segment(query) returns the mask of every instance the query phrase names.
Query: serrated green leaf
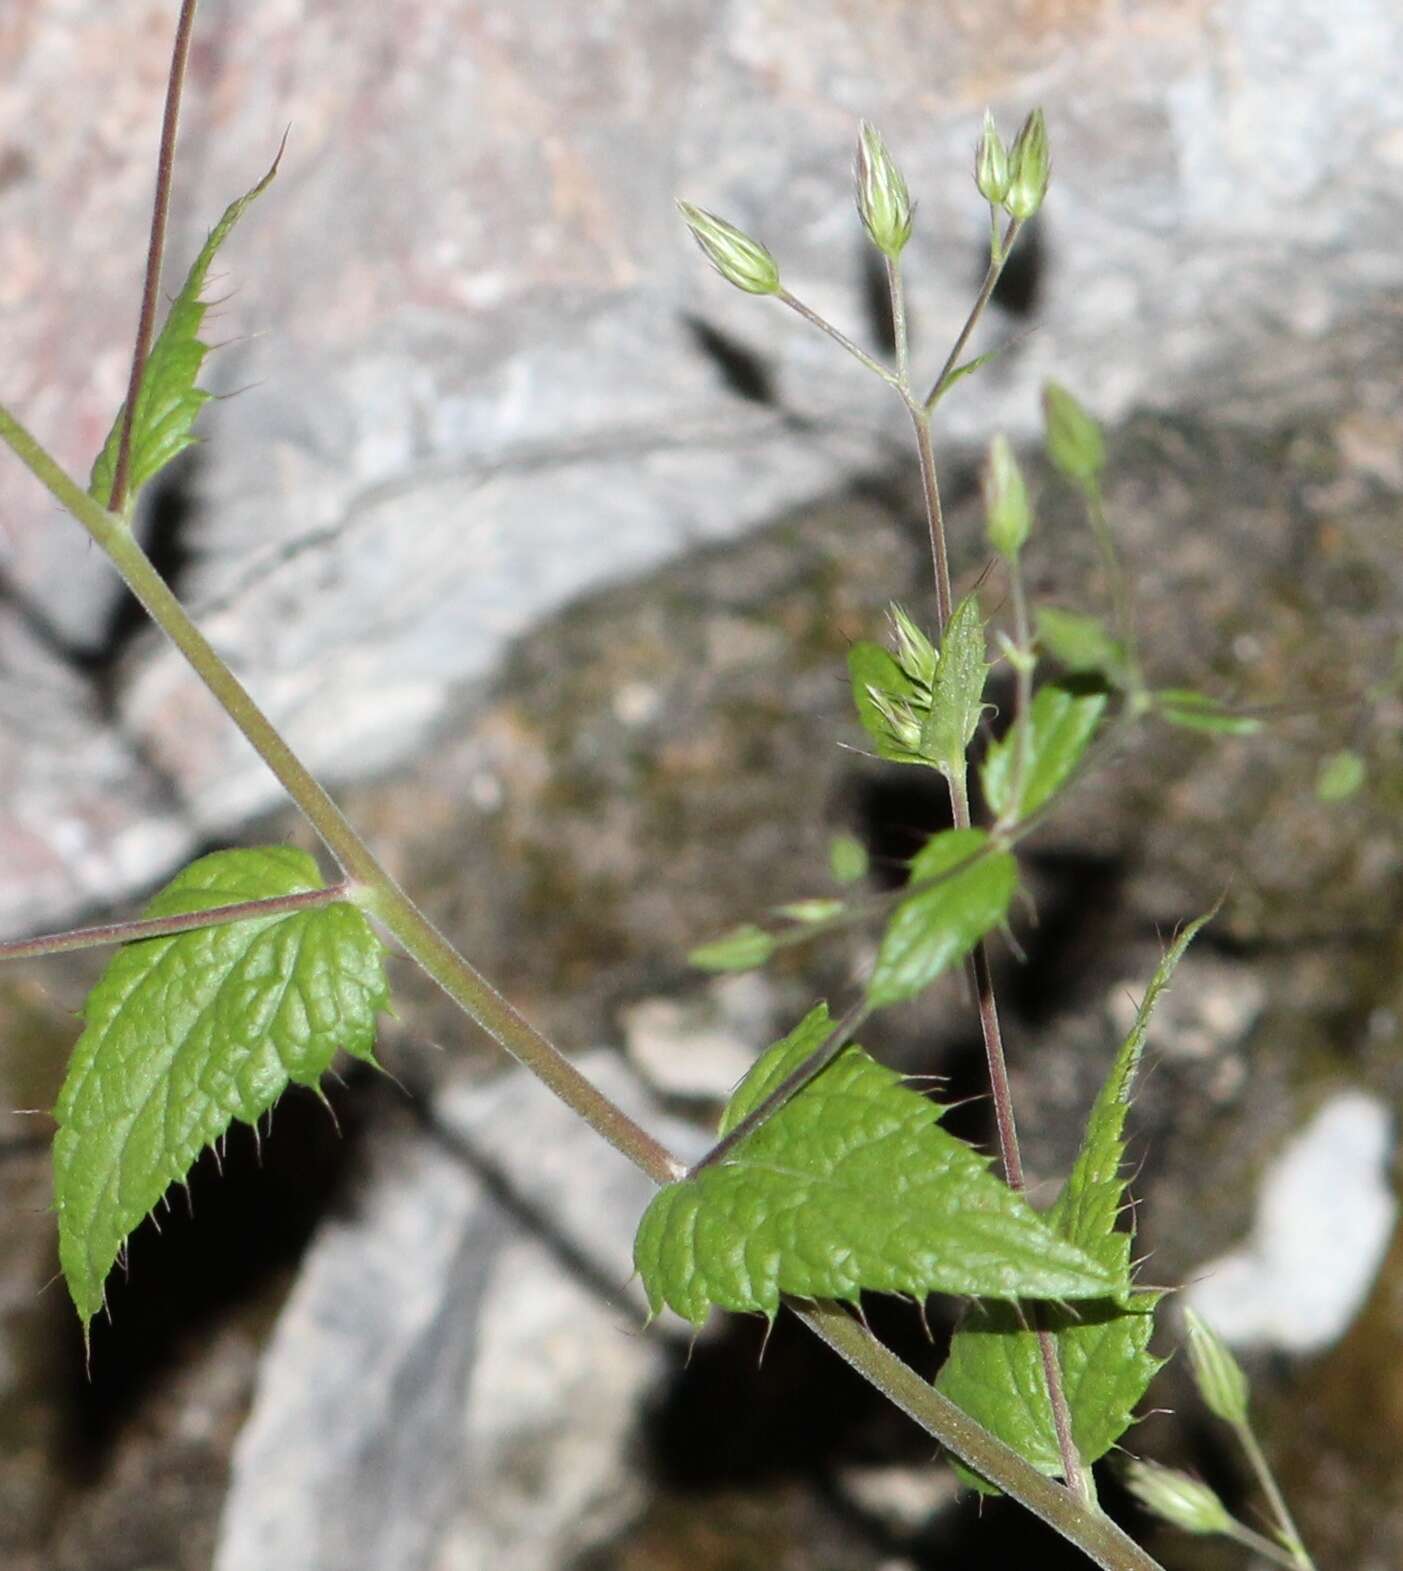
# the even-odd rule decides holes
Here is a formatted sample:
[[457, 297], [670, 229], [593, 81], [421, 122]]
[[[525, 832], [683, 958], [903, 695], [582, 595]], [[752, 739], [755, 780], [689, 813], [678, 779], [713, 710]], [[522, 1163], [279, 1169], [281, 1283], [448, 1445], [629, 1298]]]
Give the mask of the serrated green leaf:
[[[699, 1326], [713, 1307], [775, 1315], [782, 1294], [853, 1302], [866, 1290], [920, 1296], [937, 1291], [993, 1298], [1048, 1297], [1066, 1300], [1103, 1296], [1114, 1289], [1112, 1278], [1079, 1249], [1058, 1238], [1045, 1221], [989, 1170], [988, 1159], [938, 1127], [944, 1109], [908, 1087], [854, 1044], [847, 1047], [829, 1067], [715, 1166], [661, 1190], [644, 1213], [635, 1242], [635, 1261], [654, 1314], [666, 1305]], [[765, 1054], [738, 1088], [720, 1122], [721, 1135], [732, 1129], [823, 1042], [833, 1025], [821, 1004], [792, 1033]]]
[[1038, 640], [1044, 651], [1057, 661], [1071, 674], [1100, 673], [1115, 686], [1124, 686], [1126, 669], [1124, 647], [1096, 616], [1049, 606], [1038, 606], [1035, 613]]
[[[375, 1017], [388, 1003], [381, 942], [358, 907], [339, 902], [134, 942], [118, 951], [83, 1005], [85, 1029], [77, 1042], [55, 1111], [54, 1180], [61, 1266], [84, 1326], [103, 1303], [103, 1284], [128, 1235], [235, 1118], [251, 1124], [270, 1108], [290, 1081], [315, 1087], [338, 1047], [373, 1064]], [[149, 903], [143, 915], [159, 917], [324, 888], [314, 860], [300, 850], [281, 846], [212, 853], [189, 865]]]
[[[890, 918], [866, 994], [874, 1008], [912, 998], [945, 970], [967, 956], [977, 941], [1004, 919], [1018, 878], [1015, 858], [1005, 850], [986, 851], [989, 836], [980, 829], [947, 830], [933, 837], [912, 862], [909, 881], [913, 886], [934, 878], [940, 881], [907, 897]], [[967, 861], [970, 865], [950, 874]]]
[[1239, 714], [1207, 695], [1192, 689], [1163, 689], [1153, 693], [1155, 707], [1167, 723], [1186, 729], [1229, 735], [1252, 735], [1261, 730], [1261, 721], [1256, 717]]
[[1128, 1263], [1131, 1233], [1116, 1230], [1115, 1223], [1122, 1207], [1125, 1183], [1121, 1170], [1124, 1153], [1124, 1125], [1153, 1010], [1171, 981], [1178, 964], [1193, 939], [1213, 913], [1209, 912], [1185, 926], [1160, 962], [1090, 1114], [1077, 1159], [1050, 1216], [1062, 1234], [1093, 1253], [1108, 1267]]
[[[1106, 1454], [1130, 1425], [1136, 1406], [1163, 1362], [1146, 1351], [1153, 1330], [1155, 1294], [1136, 1295], [1123, 1306], [1108, 1298], [1077, 1305], [1074, 1309], [1040, 1306], [1038, 1322], [1056, 1337], [1063, 1385], [1078, 1453], [1086, 1466]], [[1063, 1468], [1050, 1406], [1038, 1339], [1006, 1304], [977, 1305], [952, 1340], [950, 1356], [935, 1383], [938, 1390], [1048, 1476], [1061, 1476]], [[999, 1490], [956, 1462], [961, 1479], [982, 1493], [999, 1494]]]
[[[986, 803], [999, 820], [1012, 821], [1031, 815], [1057, 792], [1072, 774], [1090, 742], [1106, 706], [1107, 694], [1095, 690], [1079, 689], [1065, 683], [1050, 683], [1039, 689], [1026, 716], [1019, 718], [1004, 737], [990, 747], [981, 774]], [[1021, 801], [1014, 800], [1018, 782], [1019, 756], [1022, 747], [1027, 751]]]
[[766, 963], [773, 955], [775, 944], [772, 936], [754, 924], [742, 924], [715, 940], [691, 950], [688, 955], [689, 963], [699, 969], [718, 972], [751, 970]]
[[[1138, 1293], [1068, 1309], [1048, 1306], [1039, 1310], [1039, 1324], [1054, 1334], [1074, 1439], [1083, 1464], [1089, 1465], [1115, 1444], [1132, 1420], [1133, 1410], [1162, 1362], [1148, 1353], [1158, 1293]], [[1060, 1236], [1095, 1258], [1123, 1289], [1129, 1289], [1132, 1234], [1115, 1226], [1124, 1206], [1124, 1123], [1152, 1012], [1205, 916], [1187, 926], [1161, 961], [1092, 1110], [1077, 1161], [1047, 1219]], [[1061, 1475], [1062, 1467], [1037, 1335], [1005, 1306], [995, 1304], [969, 1316], [952, 1341], [950, 1356], [935, 1384], [941, 1392], [1048, 1475]], [[960, 1475], [983, 1492], [998, 1492], [963, 1468]]]
[[959, 774], [963, 778], [966, 750], [979, 721], [988, 668], [984, 630], [976, 595], [967, 595], [952, 612], [942, 640], [928, 710], [922, 727], [919, 752], [949, 777]]
[[[138, 392], [129, 453], [127, 497], [133, 500], [141, 488], [195, 440], [192, 433], [196, 417], [212, 395], [195, 385], [210, 346], [198, 338], [209, 303], [200, 299], [215, 255], [250, 204], [269, 186], [277, 171], [278, 159], [260, 182], [226, 209], [189, 270], [184, 284], [169, 308], [166, 320], [149, 353]], [[109, 506], [125, 413], [124, 403], [94, 464], [88, 493], [103, 506]]]

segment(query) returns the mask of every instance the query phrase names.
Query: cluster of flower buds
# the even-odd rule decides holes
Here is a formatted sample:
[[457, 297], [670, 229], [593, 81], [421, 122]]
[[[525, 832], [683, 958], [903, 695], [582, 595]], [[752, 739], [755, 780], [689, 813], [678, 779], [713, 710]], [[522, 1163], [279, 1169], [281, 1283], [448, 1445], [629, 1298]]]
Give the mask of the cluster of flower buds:
[[1048, 186], [1051, 167], [1045, 120], [1042, 109], [1036, 109], [1029, 114], [1010, 148], [1005, 148], [991, 112], [986, 110], [983, 128], [975, 155], [975, 183], [982, 196], [995, 207], [1001, 207], [1013, 218], [1021, 221], [1032, 218], [1042, 205]]

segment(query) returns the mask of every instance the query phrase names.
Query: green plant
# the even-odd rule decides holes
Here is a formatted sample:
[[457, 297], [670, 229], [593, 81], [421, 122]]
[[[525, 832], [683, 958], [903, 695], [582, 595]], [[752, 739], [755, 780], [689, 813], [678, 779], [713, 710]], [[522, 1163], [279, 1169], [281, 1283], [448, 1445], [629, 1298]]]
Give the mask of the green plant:
[[[1144, 1571], [1155, 1564], [1098, 1508], [1090, 1466], [1120, 1438], [1158, 1362], [1147, 1350], [1159, 1294], [1134, 1282], [1124, 1215], [1123, 1127], [1153, 1005], [1200, 923], [1187, 926], [1166, 954], [1089, 1118], [1079, 1158], [1051, 1212], [1028, 1205], [986, 941], [1004, 922], [1018, 884], [1017, 846], [1134, 726], [1156, 716], [1171, 724], [1236, 732], [1250, 724], [1200, 693], [1147, 687], [1136, 648], [1131, 598], [1101, 497], [1104, 454], [1098, 427], [1065, 390], [1047, 389], [1048, 456], [1083, 496], [1111, 595], [1112, 620], [1027, 603], [1020, 563], [1033, 525], [1025, 486], [1009, 443], [993, 442], [985, 479], [990, 542], [1008, 582], [1012, 624], [995, 643], [1014, 675], [1014, 719], [980, 768], [991, 824], [971, 822], [968, 750], [985, 714], [990, 639], [976, 592], [954, 601], [931, 426], [939, 401], [988, 357], [962, 358], [1022, 230], [1043, 203], [1050, 169], [1044, 118], [1032, 114], [1009, 149], [987, 117], [976, 157], [976, 185], [990, 208], [989, 269], [960, 335], [926, 391], [911, 380], [901, 259], [913, 222], [907, 185], [874, 128], [860, 129], [857, 177], [859, 215], [886, 268], [895, 334], [895, 367], [885, 367], [787, 290], [772, 255], [727, 222], [685, 204], [682, 213], [711, 263], [737, 288], [779, 299], [892, 387], [912, 421], [935, 575], [933, 626], [894, 605], [891, 647], [859, 642], [848, 661], [857, 716], [880, 758], [939, 772], [948, 788], [955, 826], [924, 846], [897, 896], [791, 905], [773, 930], [753, 923], [696, 952], [698, 965], [725, 970], [762, 963], [777, 948], [851, 922], [883, 924], [876, 962], [861, 994], [835, 1023], [819, 1004], [757, 1063], [727, 1106], [714, 1148], [690, 1170], [600, 1093], [455, 951], [397, 885], [206, 642], [138, 546], [130, 527], [138, 492], [191, 441], [201, 403], [203, 286], [217, 247], [273, 178], [278, 163], [221, 218], [155, 335], [170, 174], [195, 0], [183, 0], [168, 91], [145, 289], [127, 396], [85, 487], [64, 473], [12, 415], [0, 408], [0, 436], [83, 526], [286, 788], [340, 869], [328, 886], [311, 857], [279, 848], [213, 853], [179, 872], [135, 922], [5, 945], [9, 957], [113, 942], [123, 945], [84, 1006], [85, 1025], [56, 1109], [55, 1192], [63, 1270], [84, 1328], [103, 1305], [103, 1285], [130, 1232], [234, 1118], [255, 1123], [292, 1079], [315, 1087], [338, 1046], [373, 1062], [375, 1015], [387, 1005], [380, 927], [479, 1024], [660, 1186], [639, 1227], [635, 1255], [650, 1300], [700, 1324], [713, 1306], [774, 1316], [784, 1304], [951, 1451], [974, 1488], [1009, 1492], [1108, 1569]], [[985, 1042], [1003, 1169], [940, 1128], [941, 1109], [864, 1053], [854, 1037], [879, 1009], [913, 998], [945, 971], [970, 968]], [[951, 1293], [987, 1301], [984, 1317], [962, 1330], [934, 1388], [895, 1358], [847, 1308], [865, 1291]], [[835, 856], [835, 873], [855, 879], [851, 848]], [[1049, 659], [1061, 675], [1037, 684]]]

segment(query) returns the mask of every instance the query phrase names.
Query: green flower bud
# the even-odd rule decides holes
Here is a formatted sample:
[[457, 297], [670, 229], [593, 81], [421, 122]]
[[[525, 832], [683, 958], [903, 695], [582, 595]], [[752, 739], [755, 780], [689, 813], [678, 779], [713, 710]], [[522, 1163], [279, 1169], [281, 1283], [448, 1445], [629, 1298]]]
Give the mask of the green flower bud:
[[1245, 1426], [1248, 1421], [1249, 1386], [1244, 1372], [1222, 1339], [1191, 1309], [1185, 1309], [1185, 1319], [1190, 1359], [1194, 1379], [1205, 1405], [1219, 1418], [1234, 1426]]
[[1067, 477], [1083, 484], [1097, 480], [1105, 464], [1104, 444], [1098, 425], [1071, 394], [1054, 381], [1045, 384], [1043, 396], [1047, 453], [1054, 466]]
[[857, 206], [862, 221], [874, 245], [892, 260], [897, 259], [911, 236], [913, 210], [906, 182], [891, 157], [879, 132], [864, 120], [860, 127], [854, 170]]
[[1014, 219], [1027, 220], [1034, 216], [1042, 204], [1048, 187], [1051, 166], [1044, 115], [1040, 108], [1030, 114], [1019, 132], [1009, 153], [1009, 184], [1002, 203], [1007, 211]]
[[726, 221], [685, 201], [678, 201], [677, 205], [693, 236], [709, 261], [728, 282], [749, 293], [764, 295], [777, 294], [781, 288], [777, 264], [766, 248]]
[[1224, 1533], [1235, 1524], [1220, 1499], [1208, 1485], [1183, 1472], [1142, 1460], [1129, 1462], [1124, 1471], [1124, 1480], [1131, 1493], [1153, 1514], [1187, 1532], [1198, 1534]]
[[1003, 203], [1008, 192], [1010, 183], [1010, 170], [1008, 153], [998, 131], [991, 111], [986, 108], [981, 136], [976, 150], [975, 169], [975, 182], [980, 193], [988, 202], [998, 205]]
[[993, 548], [1010, 563], [1016, 559], [1029, 533], [1031, 515], [1025, 483], [1011, 445], [1005, 435], [999, 434], [992, 440], [983, 474], [983, 487], [988, 537]]

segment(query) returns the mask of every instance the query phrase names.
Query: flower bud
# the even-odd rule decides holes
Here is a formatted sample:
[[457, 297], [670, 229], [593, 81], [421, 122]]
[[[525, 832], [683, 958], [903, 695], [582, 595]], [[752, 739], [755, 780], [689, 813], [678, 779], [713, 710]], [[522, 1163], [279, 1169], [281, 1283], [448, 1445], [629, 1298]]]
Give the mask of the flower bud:
[[862, 221], [874, 245], [892, 260], [897, 259], [910, 238], [913, 210], [906, 182], [892, 159], [880, 134], [870, 123], [863, 121], [860, 127], [854, 170], [857, 206]]
[[753, 294], [777, 294], [781, 288], [777, 264], [766, 248], [726, 221], [685, 201], [678, 201], [677, 205], [692, 234], [708, 260], [727, 281], [740, 289]]
[[1010, 563], [1016, 559], [1029, 533], [1031, 516], [1027, 493], [1022, 473], [1007, 437], [1000, 433], [992, 441], [983, 474], [983, 487], [988, 537], [993, 548]]
[[991, 112], [986, 108], [981, 136], [976, 148], [975, 181], [980, 194], [992, 204], [1002, 205], [1009, 190], [1010, 178], [1009, 157]]
[[1027, 220], [1036, 214], [1044, 200], [1050, 176], [1050, 159], [1044, 115], [1040, 108], [1030, 114], [1019, 132], [1009, 153], [1009, 184], [1002, 203], [1007, 211], [1014, 219]]
[[1231, 1530], [1234, 1522], [1216, 1493], [1206, 1484], [1183, 1472], [1142, 1460], [1134, 1460], [1125, 1468], [1124, 1477], [1127, 1488], [1150, 1512], [1185, 1531], [1198, 1534], [1222, 1533]]
[[912, 683], [928, 688], [933, 685], [938, 661], [937, 653], [930, 641], [920, 630], [901, 606], [893, 603], [888, 612], [893, 629], [897, 662], [905, 675]]
[[1189, 1355], [1194, 1379], [1204, 1403], [1215, 1416], [1234, 1426], [1244, 1426], [1248, 1421], [1248, 1383], [1242, 1368], [1221, 1338], [1190, 1308], [1185, 1313]]
[[1045, 383], [1043, 397], [1047, 453], [1054, 466], [1067, 477], [1083, 484], [1096, 481], [1105, 465], [1104, 445], [1099, 427], [1074, 397], [1056, 382]]

